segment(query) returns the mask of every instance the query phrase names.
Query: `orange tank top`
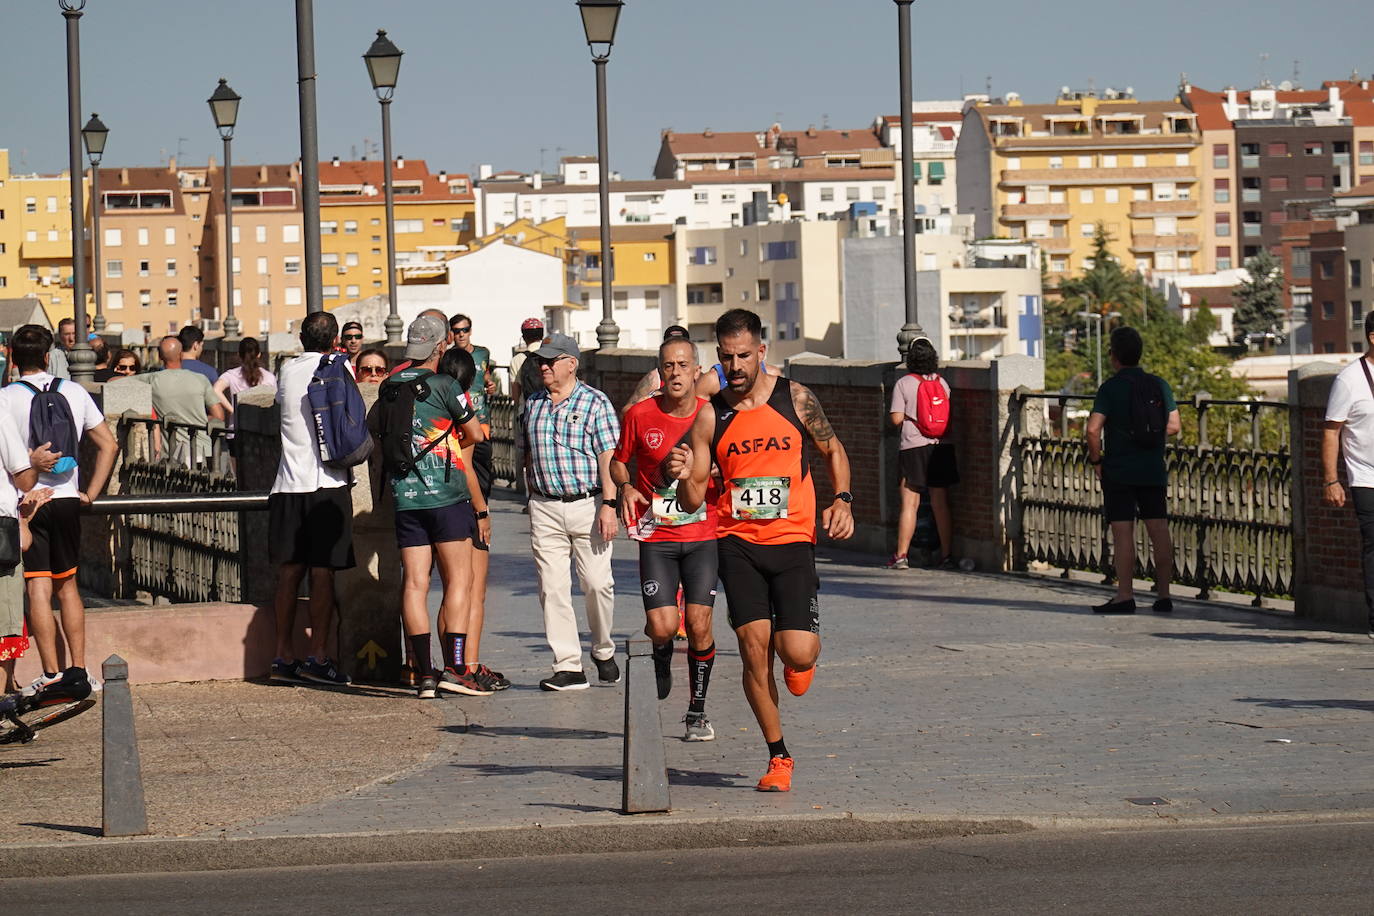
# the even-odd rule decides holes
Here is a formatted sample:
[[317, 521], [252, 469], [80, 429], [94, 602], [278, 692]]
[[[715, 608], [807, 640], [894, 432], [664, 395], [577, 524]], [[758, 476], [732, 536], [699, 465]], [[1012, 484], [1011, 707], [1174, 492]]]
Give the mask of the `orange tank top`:
[[711, 399], [717, 417], [712, 453], [722, 476], [722, 489], [717, 502], [719, 536], [734, 535], [758, 545], [815, 542], [815, 493], [809, 467], [806, 444], [809, 439], [793, 406], [791, 382], [779, 377], [766, 404], [740, 412], [718, 394]]

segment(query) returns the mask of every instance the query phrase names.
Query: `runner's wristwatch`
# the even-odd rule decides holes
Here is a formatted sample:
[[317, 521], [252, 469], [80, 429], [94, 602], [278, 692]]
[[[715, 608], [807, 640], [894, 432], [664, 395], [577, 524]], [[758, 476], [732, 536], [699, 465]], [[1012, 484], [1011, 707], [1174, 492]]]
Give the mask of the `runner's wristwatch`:
[[479, 520], [484, 520], [489, 518], [490, 514], [489, 510], [480, 510], [475, 513], [476, 518]]
[[843, 501], [847, 504], [852, 504], [854, 498], [852, 493], [848, 491], [843, 491], [835, 494], [834, 499]]

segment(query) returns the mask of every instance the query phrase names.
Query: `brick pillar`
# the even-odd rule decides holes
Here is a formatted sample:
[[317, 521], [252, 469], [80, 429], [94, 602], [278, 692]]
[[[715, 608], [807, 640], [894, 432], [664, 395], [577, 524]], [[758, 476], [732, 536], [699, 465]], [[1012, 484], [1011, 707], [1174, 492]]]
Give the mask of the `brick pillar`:
[[[1294, 592], [1296, 615], [1317, 621], [1362, 628], [1367, 622], [1360, 557], [1360, 537], [1351, 503], [1340, 509], [1321, 505], [1322, 485], [1321, 451], [1326, 403], [1339, 367], [1328, 363], [1310, 363], [1289, 373], [1289, 403], [1295, 406], [1290, 415], [1292, 451], [1292, 516], [1295, 558]], [[1343, 459], [1337, 463], [1342, 485], [1348, 484]]]

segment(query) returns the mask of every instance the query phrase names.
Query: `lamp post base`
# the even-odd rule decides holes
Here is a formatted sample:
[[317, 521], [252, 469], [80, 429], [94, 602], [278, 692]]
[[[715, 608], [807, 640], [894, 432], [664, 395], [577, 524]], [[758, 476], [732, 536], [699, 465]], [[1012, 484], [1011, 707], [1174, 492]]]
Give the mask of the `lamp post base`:
[[613, 320], [605, 319], [597, 325], [598, 349], [612, 349], [618, 346], [620, 332], [618, 326]]
[[72, 380], [79, 383], [93, 383], [96, 359], [94, 352], [86, 341], [78, 341], [78, 345], [72, 348], [68, 353], [68, 366], [70, 374]]
[[106, 328], [107, 322], [103, 314], [97, 314], [94, 318], [92, 324], [92, 329], [97, 333], [102, 333]]
[[920, 337], [924, 336], [924, 332], [920, 325], [913, 322], [908, 322], [902, 328], [897, 336], [898, 347], [900, 356], [904, 359], [912, 341]]
[[224, 319], [223, 324], [224, 337], [227, 339], [238, 339], [241, 335], [241, 321], [235, 316], [229, 316]]
[[385, 320], [384, 325], [386, 336], [386, 341], [388, 345], [399, 345], [401, 342], [401, 337], [404, 323], [398, 314], [389, 314]]

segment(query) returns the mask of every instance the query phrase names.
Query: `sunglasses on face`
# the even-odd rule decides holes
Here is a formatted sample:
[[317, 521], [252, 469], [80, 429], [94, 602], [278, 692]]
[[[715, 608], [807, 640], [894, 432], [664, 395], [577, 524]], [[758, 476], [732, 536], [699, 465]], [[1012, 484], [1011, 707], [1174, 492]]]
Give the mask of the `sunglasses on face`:
[[536, 363], [541, 367], [551, 367], [561, 360], [571, 358], [565, 355], [561, 355], [553, 358], [536, 357]]
[[385, 375], [386, 371], [385, 367], [375, 366], [363, 366], [358, 369], [358, 373], [361, 375]]
[[457, 334], [466, 334], [470, 333], [472, 329], [471, 326], [464, 326], [462, 327], [452, 327], [451, 329], [452, 333]]
[[136, 372], [136, 366], [132, 364], [126, 364], [122, 363], [116, 365], [112, 371], [123, 374], [132, 374]]
[[362, 340], [364, 335], [360, 333], [355, 333], [353, 334], [347, 334], [343, 335], [343, 340], [347, 341], [354, 340]]

